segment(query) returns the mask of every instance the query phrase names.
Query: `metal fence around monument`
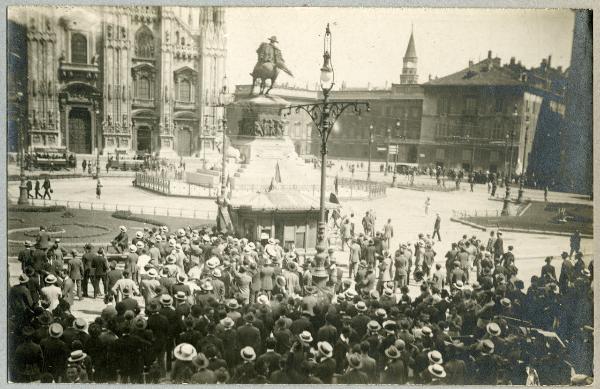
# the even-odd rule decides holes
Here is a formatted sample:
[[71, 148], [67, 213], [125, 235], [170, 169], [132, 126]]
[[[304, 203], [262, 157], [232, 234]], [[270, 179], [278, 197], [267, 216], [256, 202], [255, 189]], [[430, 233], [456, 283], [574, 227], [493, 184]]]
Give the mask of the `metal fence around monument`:
[[82, 201], [33, 199], [29, 199], [28, 204], [34, 206], [64, 206], [69, 209], [76, 209], [102, 211], [128, 211], [134, 214], [176, 217], [192, 218], [208, 220], [214, 220], [218, 213], [214, 210], [160, 207], [129, 204], [116, 204]]
[[171, 194], [171, 181], [168, 179], [160, 176], [143, 173], [136, 173], [135, 178], [134, 185], [142, 188], [151, 190], [165, 194]]

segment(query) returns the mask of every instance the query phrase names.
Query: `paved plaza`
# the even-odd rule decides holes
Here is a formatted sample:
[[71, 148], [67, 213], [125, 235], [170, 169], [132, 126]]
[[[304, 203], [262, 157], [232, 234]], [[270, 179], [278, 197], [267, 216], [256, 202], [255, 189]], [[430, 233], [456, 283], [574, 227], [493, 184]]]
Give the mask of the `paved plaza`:
[[[395, 235], [391, 241], [391, 247], [395, 250], [401, 242], [415, 242], [419, 232], [431, 235], [436, 214], [439, 213], [442, 219], [441, 235], [443, 241], [435, 243], [436, 263], [445, 263], [444, 255], [450, 249], [451, 243], [459, 240], [463, 235], [476, 236], [486, 243], [489, 233], [451, 221], [453, 211], [465, 209], [494, 212], [501, 209], [502, 201], [490, 201], [486, 185], [476, 185], [474, 192], [468, 192], [468, 185], [463, 184], [461, 190], [449, 192], [427, 192], [406, 189], [388, 188], [386, 197], [369, 201], [342, 201], [342, 213], [349, 214], [353, 212], [359, 222], [366, 211], [372, 210], [376, 216], [376, 230], [381, 230], [387, 219], [391, 217]], [[180, 209], [190, 212], [196, 211], [199, 218], [209, 216], [212, 220], [216, 214], [215, 200], [207, 199], [172, 198], [152, 193], [132, 186], [130, 177], [104, 177], [103, 182], [103, 194], [100, 200], [95, 199], [95, 180], [88, 178], [54, 180], [52, 184], [54, 189], [53, 199], [47, 203], [71, 204], [75, 208], [81, 202], [87, 210], [90, 204], [96, 209], [109, 209], [116, 204], [121, 210], [130, 206], [133, 212], [143, 211], [148, 215], [154, 208], [175, 210]], [[531, 276], [539, 275], [545, 256], [554, 256], [558, 264], [561, 251], [569, 251], [569, 236], [564, 236], [504, 232], [505, 247], [515, 245], [516, 264], [519, 270], [518, 277], [524, 281], [527, 288]], [[91, 318], [104, 307], [102, 300], [83, 299], [75, 302], [73, 309], [86, 317]], [[593, 253], [593, 239], [582, 239], [582, 251], [586, 256], [586, 262]], [[335, 255], [347, 277], [348, 252], [337, 251]], [[11, 281], [15, 282], [20, 270], [15, 258], [9, 258]], [[8, 198], [14, 202], [18, 197], [18, 183], [10, 182], [8, 186]], [[577, 196], [560, 193], [552, 194], [563, 201], [582, 202]], [[425, 215], [424, 204], [427, 197], [431, 199], [429, 213]], [[413, 281], [411, 285], [411, 294], [418, 295], [418, 285]], [[527, 195], [537, 196], [534, 190], [527, 190]]]

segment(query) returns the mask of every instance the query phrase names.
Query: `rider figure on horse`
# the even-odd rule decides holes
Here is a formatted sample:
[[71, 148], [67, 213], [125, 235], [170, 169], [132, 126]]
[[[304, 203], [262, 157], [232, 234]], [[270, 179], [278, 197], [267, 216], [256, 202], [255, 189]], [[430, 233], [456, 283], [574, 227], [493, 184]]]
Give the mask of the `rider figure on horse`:
[[[274, 35], [268, 39], [270, 43], [262, 42], [256, 52], [258, 55], [258, 60], [251, 75], [253, 79], [253, 87], [250, 94], [252, 94], [257, 79], [261, 79], [259, 94], [267, 94], [273, 88], [280, 69], [292, 76], [293, 76], [290, 70], [286, 66], [282, 56], [281, 51], [276, 45], [278, 42], [276, 37]], [[265, 91], [267, 78], [272, 82], [266, 91]]]

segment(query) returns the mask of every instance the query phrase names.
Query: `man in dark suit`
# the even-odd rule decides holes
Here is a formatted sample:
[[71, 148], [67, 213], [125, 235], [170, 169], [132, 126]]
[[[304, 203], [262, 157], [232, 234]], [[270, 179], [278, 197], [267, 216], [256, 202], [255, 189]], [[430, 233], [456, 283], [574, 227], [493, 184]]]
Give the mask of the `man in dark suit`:
[[550, 256], [545, 258], [545, 260], [546, 264], [542, 267], [541, 274], [541, 278], [544, 283], [553, 282], [557, 282], [557, 280], [555, 268], [551, 263], [551, 262], [553, 258]]
[[94, 275], [93, 270], [91, 265], [95, 255], [92, 251], [92, 245], [88, 242], [84, 247], [85, 252], [83, 255], [81, 260], [83, 264], [83, 270], [84, 270], [82, 283], [83, 293], [83, 297], [88, 297], [88, 284], [91, 280], [93, 283]]
[[27, 195], [28, 199], [31, 198], [33, 198], [33, 195], [31, 193], [32, 188], [33, 190], [33, 185], [31, 180], [29, 178], [26, 183], [27, 191]]
[[271, 374], [270, 373], [278, 369], [281, 356], [279, 353], [275, 352], [277, 341], [273, 338], [269, 337], [265, 342], [266, 352], [257, 358], [256, 363], [257, 366], [261, 366], [267, 377]]
[[104, 291], [104, 295], [108, 293], [107, 276], [107, 270], [108, 266], [106, 257], [104, 256], [104, 252], [102, 248], [99, 248], [98, 253], [92, 259], [91, 265], [91, 269], [94, 275], [93, 278], [94, 298], [99, 297], [103, 297], [100, 292], [99, 287], [100, 281], [102, 281]]
[[51, 199], [50, 193], [52, 192], [50, 181], [48, 177], [46, 177], [42, 186], [44, 189], [44, 193], [42, 197], [44, 199], [45, 199], [47, 195], [48, 199]]
[[574, 266], [569, 257], [568, 252], [564, 252], [561, 254], [563, 261], [561, 268], [561, 273], [558, 281], [559, 283], [559, 289], [561, 294], [566, 294], [568, 288], [572, 286], [574, 275]]
[[82, 296], [82, 277], [84, 273], [84, 269], [83, 264], [80, 258], [78, 258], [77, 253], [74, 249], [71, 253], [72, 257], [68, 263], [68, 272], [69, 276], [75, 283], [77, 287], [77, 291], [78, 299], [81, 300]]
[[21, 267], [23, 271], [27, 267], [32, 265], [32, 258], [33, 254], [32, 243], [28, 240], [27, 239], [24, 243], [24, 248], [19, 252], [18, 256], [18, 260], [21, 264]]
[[113, 294], [112, 290], [114, 286], [119, 279], [123, 278], [123, 274], [121, 270], [115, 268], [117, 264], [116, 261], [112, 261], [109, 265], [110, 269], [107, 273], [106, 275], [106, 279], [108, 284], [107, 288], [107, 297]]
[[57, 323], [54, 323], [49, 326], [49, 336], [42, 340], [40, 343], [44, 359], [44, 366], [43, 370], [52, 374], [55, 382], [59, 382], [59, 378], [61, 378], [65, 370], [68, 358], [70, 354], [70, 348], [60, 339], [63, 333], [63, 328], [61, 324]]
[[432, 238], [433, 240], [437, 234], [437, 236], [439, 241], [441, 241], [440, 231], [441, 225], [441, 218], [438, 212], [436, 218], [434, 225], [434, 228]]
[[366, 314], [367, 310], [367, 305], [362, 301], [360, 301], [354, 305], [357, 310], [358, 314], [351, 319], [351, 327], [355, 330], [358, 335], [359, 339], [363, 338], [366, 332], [368, 322], [371, 320]]
[[318, 341], [326, 341], [330, 344], [335, 344], [338, 338], [338, 333], [337, 329], [333, 324], [334, 320], [334, 316], [331, 314], [326, 314], [325, 319], [325, 323], [318, 331], [316, 339]]
[[496, 240], [494, 243], [494, 259], [500, 259], [504, 255], [503, 240], [502, 233], [498, 231]]
[[329, 342], [323, 341], [325, 342], [318, 342], [317, 347], [319, 354], [318, 359], [318, 363], [315, 370], [315, 376], [319, 378], [324, 384], [331, 384], [334, 375], [336, 371], [336, 362], [333, 358], [333, 346]]
[[247, 346], [250, 346], [260, 354], [261, 346], [262, 346], [260, 330], [251, 324], [255, 321], [254, 314], [249, 313], [244, 316], [245, 323], [237, 329], [237, 332], [239, 344], [238, 345], [240, 349]]
[[[28, 276], [24, 274], [19, 276], [19, 284], [11, 287], [9, 294], [9, 316], [12, 316], [18, 320], [23, 320], [25, 323], [31, 315], [33, 315], [33, 300], [27, 284], [29, 280]], [[19, 324], [25, 324], [23, 323], [16, 323]]]
[[40, 249], [44, 250], [48, 250], [50, 246], [50, 236], [46, 230], [45, 226], [40, 226], [39, 232], [36, 241]]
[[39, 181], [40, 180], [36, 179], [35, 186], [35, 199], [42, 198], [40, 191], [41, 186]]

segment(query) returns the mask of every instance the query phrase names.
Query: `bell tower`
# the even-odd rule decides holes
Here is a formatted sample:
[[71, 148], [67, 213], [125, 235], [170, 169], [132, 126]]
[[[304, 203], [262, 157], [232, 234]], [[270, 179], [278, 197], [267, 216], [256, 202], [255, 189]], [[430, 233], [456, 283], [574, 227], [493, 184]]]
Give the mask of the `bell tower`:
[[416, 53], [414, 38], [413, 32], [411, 27], [411, 33], [408, 44], [405, 54], [403, 58], [403, 64], [402, 73], [400, 76], [400, 84], [418, 84], [417, 64], [418, 60]]

